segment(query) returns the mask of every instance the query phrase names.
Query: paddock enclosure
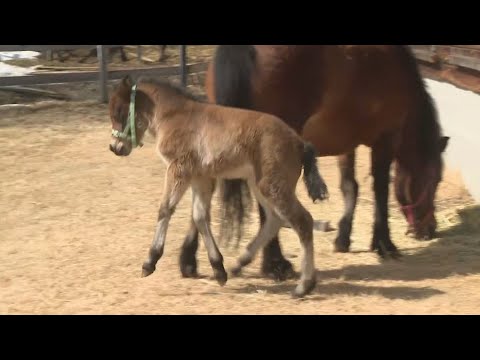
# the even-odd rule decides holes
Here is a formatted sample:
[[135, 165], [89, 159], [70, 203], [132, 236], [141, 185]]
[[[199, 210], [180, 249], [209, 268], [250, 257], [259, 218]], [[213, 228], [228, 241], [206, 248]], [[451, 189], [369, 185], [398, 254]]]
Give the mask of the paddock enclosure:
[[[191, 193], [186, 194], [171, 220], [164, 253], [155, 273], [146, 278], [141, 278], [141, 269], [154, 234], [158, 209], [162, 193], [165, 167], [154, 151], [152, 137], [145, 138], [145, 146], [124, 158], [115, 157], [108, 149], [111, 129], [107, 106], [94, 99], [77, 99], [76, 101], [46, 102], [21, 106], [0, 107], [0, 142], [2, 149], [0, 160], [0, 313], [6, 314], [480, 314], [480, 210], [464, 184], [461, 172], [448, 166], [437, 195], [437, 220], [439, 224], [439, 237], [431, 241], [418, 241], [405, 235], [406, 223], [390, 190], [390, 222], [393, 241], [404, 255], [401, 261], [381, 261], [369, 249], [371, 238], [373, 213], [372, 180], [369, 174], [370, 159], [368, 148], [359, 148], [356, 169], [360, 192], [353, 228], [351, 253], [339, 254], [332, 251], [336, 231], [314, 233], [315, 261], [318, 272], [318, 284], [312, 295], [300, 300], [291, 299], [290, 293], [297, 280], [278, 283], [260, 276], [260, 256], [237, 278], [230, 277], [223, 289], [211, 278], [212, 272], [202, 240], [198, 252], [200, 279], [182, 279], [178, 265], [179, 251], [190, 222]], [[335, 229], [344, 210], [335, 157], [319, 158], [319, 168], [329, 187], [330, 200], [315, 205], [308, 199], [304, 185], [300, 181], [297, 190], [300, 199], [316, 220], [329, 220]], [[279, 236], [284, 253], [299, 271], [301, 250], [297, 236], [291, 229], [283, 228]], [[245, 246], [258, 230], [258, 218], [255, 210], [241, 245]], [[240, 250], [221, 246], [226, 268], [233, 266]], [[218, 207], [215, 197], [212, 212], [213, 234], [218, 236]], [[75, 89], [93, 93], [89, 85], [76, 85]], [[467, 111], [458, 102], [458, 112]], [[478, 162], [473, 157], [472, 167]]]

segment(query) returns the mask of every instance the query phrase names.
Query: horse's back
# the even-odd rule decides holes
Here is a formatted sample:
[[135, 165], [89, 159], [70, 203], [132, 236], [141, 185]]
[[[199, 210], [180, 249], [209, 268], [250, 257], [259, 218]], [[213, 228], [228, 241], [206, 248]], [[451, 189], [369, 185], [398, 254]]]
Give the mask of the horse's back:
[[[408, 63], [408, 55], [401, 46], [378, 45], [256, 45], [255, 70], [250, 74], [251, 88], [251, 108], [277, 116], [307, 140], [315, 145], [320, 155], [335, 155], [347, 152], [362, 144], [370, 146], [385, 134], [399, 132], [415, 105], [416, 87], [414, 70]], [[207, 90], [211, 102], [215, 99], [212, 88], [216, 73], [211, 68], [207, 77]]]

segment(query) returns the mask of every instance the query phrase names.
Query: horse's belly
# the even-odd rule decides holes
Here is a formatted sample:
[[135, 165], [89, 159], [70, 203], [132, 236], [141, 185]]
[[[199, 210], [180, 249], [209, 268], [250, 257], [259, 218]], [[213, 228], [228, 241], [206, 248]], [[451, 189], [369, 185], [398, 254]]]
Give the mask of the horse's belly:
[[324, 117], [320, 114], [318, 114], [309, 119], [303, 128], [302, 135], [305, 141], [312, 143], [315, 147], [319, 156], [334, 156], [349, 152], [355, 149], [361, 142], [358, 130], [350, 123], [345, 124], [341, 119], [336, 119], [332, 117]]

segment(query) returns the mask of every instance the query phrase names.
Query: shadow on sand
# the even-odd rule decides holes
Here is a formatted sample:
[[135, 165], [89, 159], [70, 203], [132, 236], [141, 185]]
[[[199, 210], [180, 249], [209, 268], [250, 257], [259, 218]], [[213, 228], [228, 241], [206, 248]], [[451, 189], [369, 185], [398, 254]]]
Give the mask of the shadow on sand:
[[[460, 223], [438, 233], [438, 238], [431, 241], [427, 247], [421, 248], [399, 249], [404, 252], [401, 261], [387, 261], [372, 265], [352, 265], [339, 269], [317, 271], [319, 282], [314, 293], [313, 299], [321, 300], [325, 296], [336, 294], [361, 295], [379, 295], [391, 299], [422, 299], [445, 293], [439, 290], [428, 287], [394, 286], [389, 287], [369, 286], [348, 283], [348, 281], [376, 281], [381, 280], [404, 281], [418, 281], [432, 279], [440, 279], [455, 275], [480, 274], [480, 206], [472, 206], [458, 211]], [[241, 293], [251, 293], [257, 291], [264, 291], [275, 294], [286, 294], [293, 290], [296, 281], [289, 281], [285, 283], [276, 283], [272, 285], [247, 285], [235, 290]], [[244, 277], [256, 278], [257, 276], [248, 275]], [[331, 280], [338, 280], [338, 283], [332, 283]], [[330, 283], [322, 283], [326, 279]]]

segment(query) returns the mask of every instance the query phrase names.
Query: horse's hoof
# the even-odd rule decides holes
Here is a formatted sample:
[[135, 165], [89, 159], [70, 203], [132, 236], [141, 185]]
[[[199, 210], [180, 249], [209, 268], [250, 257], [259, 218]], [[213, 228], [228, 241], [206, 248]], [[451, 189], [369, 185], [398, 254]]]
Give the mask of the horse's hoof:
[[281, 260], [276, 260], [268, 262], [264, 262], [262, 269], [262, 275], [268, 278], [271, 278], [276, 281], [285, 281], [288, 279], [293, 279], [297, 277], [297, 274], [294, 269], [292, 263], [285, 259], [279, 259]]
[[393, 260], [399, 260], [403, 257], [402, 253], [397, 250], [393, 251], [388, 251], [387, 253], [389, 258], [391, 258]]
[[316, 285], [316, 279], [310, 279], [312, 280], [307, 280], [299, 284], [292, 293], [292, 297], [295, 298], [302, 298], [311, 293], [314, 289]]
[[338, 237], [335, 239], [334, 246], [334, 253], [348, 253], [350, 250], [351, 240], [349, 239], [345, 239]]
[[216, 279], [219, 285], [223, 287], [227, 282], [228, 278], [226, 271], [220, 272], [222, 271], [217, 271], [215, 275], [215, 279]]
[[147, 277], [152, 274], [155, 270], [155, 268], [148, 264], [144, 264], [142, 267], [142, 278]]
[[402, 257], [403, 256], [401, 252], [396, 249], [388, 250], [386, 252], [380, 249], [377, 249], [377, 253], [380, 259], [384, 261], [393, 260], [400, 260]]

